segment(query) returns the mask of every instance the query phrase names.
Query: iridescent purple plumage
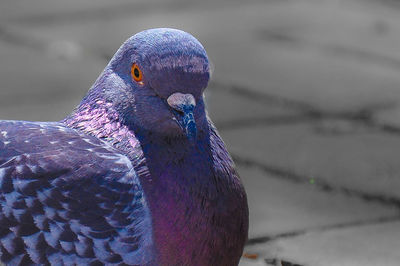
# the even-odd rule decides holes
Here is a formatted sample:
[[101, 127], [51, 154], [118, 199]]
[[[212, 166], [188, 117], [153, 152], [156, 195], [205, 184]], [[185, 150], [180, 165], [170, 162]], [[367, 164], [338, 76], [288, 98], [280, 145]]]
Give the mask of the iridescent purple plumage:
[[150, 214], [140, 182], [131, 161], [112, 146], [96, 138], [66, 127], [59, 123], [39, 123], [16, 121], [0, 121], [0, 187], [1, 191], [0, 238], [1, 261], [10, 265], [48, 264], [57, 265], [75, 263], [80, 265], [116, 263], [143, 264], [150, 262], [154, 255], [153, 250]]
[[[11, 121], [0, 121], [0, 258], [4, 263], [75, 264], [180, 265], [237, 265], [242, 253], [248, 230], [248, 213], [246, 196], [231, 159], [221, 139], [206, 114], [202, 95], [209, 78], [208, 58], [201, 44], [188, 33], [171, 29], [153, 29], [136, 34], [122, 45], [76, 110], [61, 123], [42, 123]], [[133, 63], [139, 65], [143, 74], [143, 83], [137, 83], [131, 78], [130, 68]]]

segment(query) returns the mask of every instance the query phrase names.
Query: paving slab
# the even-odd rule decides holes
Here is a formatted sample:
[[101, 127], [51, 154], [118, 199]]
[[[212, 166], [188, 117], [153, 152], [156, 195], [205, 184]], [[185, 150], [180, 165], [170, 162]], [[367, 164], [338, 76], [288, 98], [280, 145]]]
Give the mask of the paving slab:
[[[303, 265], [354, 265], [349, 262], [342, 264], [348, 260], [353, 262], [350, 251], [343, 259], [343, 254], [339, 263], [335, 264], [336, 260], [335, 256], [325, 257], [326, 251], [319, 249], [312, 250], [313, 246], [318, 246], [319, 240], [314, 241], [316, 233], [330, 228], [343, 227], [348, 236], [355, 233], [347, 228], [353, 229], [369, 221], [373, 223], [383, 217], [398, 217], [398, 210], [392, 207], [366, 201], [334, 192], [329, 193], [320, 191], [311, 184], [294, 183], [271, 175], [251, 167], [239, 167], [239, 172], [245, 186], [248, 195], [250, 214], [250, 241], [257, 239], [266, 241], [266, 244], [246, 246], [246, 251], [251, 254], [257, 254], [258, 258], [254, 260], [243, 258], [240, 265], [277, 265], [275, 264], [267, 264], [264, 259], [268, 261], [278, 261], [282, 260]], [[333, 253], [337, 248], [333, 245], [342, 246], [341, 238], [333, 239], [327, 238], [326, 242], [332, 245]], [[295, 236], [292, 242], [290, 235], [297, 235], [310, 236], [306, 245], [310, 245], [311, 247], [303, 247], [304, 243]], [[381, 256], [378, 249], [379, 245], [376, 245], [375, 255]], [[378, 237], [383, 238], [380, 234], [376, 233], [370, 238]], [[397, 257], [390, 257], [391, 261]], [[392, 246], [390, 250], [396, 250]], [[382, 258], [374, 261], [382, 261]], [[297, 245], [300, 251], [296, 250]], [[387, 230], [383, 234], [391, 231]], [[274, 240], [275, 236], [279, 240]], [[375, 265], [371, 263], [365, 265]]]
[[[87, 56], [80, 57], [79, 48], [66, 54], [62, 51], [58, 52], [55, 47], [39, 52], [26, 47], [17, 46], [9, 43], [0, 42], [0, 78], [1, 82], [0, 91], [0, 119], [41, 120], [41, 121], [62, 119], [66, 115], [77, 105], [105, 66], [103, 60]], [[70, 53], [78, 53], [76, 56]]]
[[270, 265], [265, 263], [261, 260], [252, 260], [244, 258], [242, 258], [239, 264], [239, 266], [265, 266]]
[[[210, 38], [211, 46], [219, 66], [219, 73], [221, 80], [229, 80], [236, 84], [241, 84], [261, 92], [271, 93], [310, 104], [320, 108], [334, 111], [351, 110], [378, 103], [387, 104], [398, 101], [400, 81], [396, 64], [399, 52], [396, 46], [397, 42], [374, 33], [373, 22], [365, 21], [371, 19], [369, 14], [352, 8], [347, 8], [348, 4], [338, 1], [329, 2], [341, 2], [334, 8], [326, 1], [290, 1], [285, 5], [271, 5], [270, 8], [253, 7], [252, 17], [246, 17], [244, 24], [237, 32], [222, 31]], [[373, 47], [365, 47], [366, 39], [378, 40]], [[398, 23], [392, 23], [396, 29], [391, 38], [398, 38]], [[381, 42], [387, 42], [393, 49], [382, 49]], [[247, 70], [245, 77], [236, 73], [243, 69]], [[221, 33], [233, 37], [223, 39]], [[233, 17], [241, 15], [238, 9]], [[381, 56], [381, 49], [388, 53]], [[364, 33], [363, 38], [359, 37], [360, 32]], [[233, 71], [235, 65], [239, 67]], [[397, 15], [397, 11], [392, 12]]]
[[[47, 22], [57, 20], [57, 14], [59, 20], [64, 19], [59, 15], [68, 14], [72, 14], [76, 13], [84, 15], [91, 12], [96, 11], [102, 13], [106, 12], [109, 9], [116, 9], [136, 5], [141, 6], [146, 2], [151, 5], [161, 1], [157, 1], [147, 0], [149, 1], [137, 0], [132, 1], [126, 0], [116, 0], [111, 2], [106, 0], [91, 1], [89, 0], [72, 0], [67, 2], [60, 0], [35, 0], [37, 1], [21, 0], [15, 1], [9, 0], [5, 0], [0, 3], [0, 21], [5, 22], [23, 23], [32, 22], [39, 23], [40, 21]], [[77, 17], [72, 16], [70, 21], [67, 20], [70, 24], [72, 19]]]
[[400, 107], [399, 103], [395, 103], [389, 108], [385, 110], [381, 110], [381, 111], [375, 113], [373, 117], [377, 124], [391, 126], [396, 128], [400, 128]]
[[[396, 10], [355, 0], [349, 2], [305, 0], [301, 1], [252, 1], [248, 3], [232, 5], [217, 1], [214, 5], [221, 8], [214, 8], [212, 4], [207, 2], [206, 8], [167, 9], [160, 13], [158, 9], [129, 16], [116, 16], [103, 20], [90, 20], [78, 26], [73, 23], [31, 25], [7, 24], [15, 32], [50, 43], [59, 40], [64, 40], [77, 43], [88, 53], [96, 53], [103, 57], [111, 56], [126, 38], [142, 29], [154, 27], [177, 27], [192, 33], [204, 44], [215, 66], [215, 79], [234, 84], [243, 85], [257, 91], [264, 92], [311, 104], [321, 108], [335, 111], [356, 109], [371, 105], [379, 104], [383, 105], [396, 103], [400, 98], [399, 87], [400, 51], [397, 46], [400, 37], [400, 20]], [[378, 7], [376, 14], [371, 14], [372, 7]]]
[[[34, 25], [42, 25], [48, 23], [53, 23], [57, 24], [64, 23], [79, 23], [91, 20], [106, 21], [115, 19], [116, 16], [131, 16], [139, 14], [161, 13], [165, 11], [172, 10], [179, 12], [189, 9], [200, 10], [205, 8], [208, 9], [216, 7], [221, 8], [232, 5], [243, 5], [242, 1], [238, 0], [207, 0], [203, 1], [187, 0], [119, 0], [112, 1], [100, 0], [95, 2], [88, 0], [72, 0], [67, 2], [60, 0], [37, 0], [34, 2], [26, 0], [10, 1], [12, 0], [5, 0], [0, 3], [0, 21], [7, 23], [14, 23], [31, 26]], [[252, 2], [261, 2], [258, 0], [252, 0]]]
[[205, 97], [208, 113], [212, 120], [218, 128], [232, 128], [240, 126], [244, 123], [261, 123], [273, 120], [277, 122], [284, 119], [293, 118], [301, 116], [298, 112], [282, 106], [273, 102], [267, 104], [253, 101], [253, 100], [245, 98], [228, 90], [224, 89], [217, 85], [211, 84], [210, 85], [205, 92]]
[[328, 193], [320, 190], [311, 184], [294, 183], [266, 173], [254, 168], [244, 167], [239, 167], [239, 173], [245, 186], [248, 197], [250, 216], [250, 223], [249, 238], [272, 237], [281, 234], [306, 230], [339, 224], [356, 222], [376, 219], [380, 217], [387, 217], [394, 216], [398, 213], [397, 209], [391, 206], [386, 206], [381, 204], [368, 202], [361, 199], [344, 195], [339, 193], [333, 192]]
[[279, 239], [263, 245], [252, 247], [252, 251], [259, 252], [261, 257], [275, 257], [303, 265], [312, 266], [393, 266], [399, 265], [400, 257], [398, 250], [400, 243], [400, 222], [395, 222], [378, 224], [334, 230], [330, 230], [322, 232], [311, 232], [295, 237]]
[[400, 169], [399, 159], [400, 143], [400, 137], [376, 131], [360, 130], [352, 132], [347, 128], [344, 133], [336, 132], [332, 133], [321, 131], [320, 124], [314, 123], [302, 123], [304, 124], [285, 125], [270, 127], [266, 126], [262, 127], [221, 131], [223, 137], [231, 151], [237, 155], [259, 163], [269, 171], [278, 171], [282, 176], [297, 179], [301, 182], [307, 182], [311, 180], [317, 184], [329, 184], [331, 189], [339, 188], [341, 190], [349, 189], [357, 194], [365, 196], [376, 196], [375, 200], [382, 200], [386, 197], [398, 199], [398, 190], [400, 183], [398, 176]]
[[[236, 9], [247, 4], [242, 4], [236, 7], [238, 4], [231, 5], [229, 1], [218, 1], [214, 5], [211, 1], [207, 1], [209, 8], [190, 8], [190, 7], [182, 9], [177, 7], [170, 9], [166, 8], [162, 9], [158, 8], [150, 9], [146, 12], [134, 13], [131, 15], [118, 16], [118, 12], [110, 18], [102, 20], [94, 19], [88, 20], [81, 24], [69, 23], [62, 23], [24, 24], [14, 23], [10, 22], [3, 26], [18, 34], [34, 39], [38, 39], [46, 43], [50, 43], [56, 40], [66, 40], [81, 44], [86, 50], [99, 52], [100, 56], [105, 55], [112, 56], [119, 47], [121, 43], [134, 34], [144, 29], [158, 27], [173, 27], [188, 31], [195, 35], [204, 43], [206, 39], [201, 36], [202, 32], [206, 34], [210, 31], [216, 32], [212, 27], [216, 19], [226, 19], [229, 15], [231, 9]], [[182, 7], [187, 7], [180, 1], [174, 1], [182, 4]], [[205, 19], [205, 14], [211, 15]], [[221, 7], [215, 10], [214, 6]], [[157, 1], [161, 4], [165, 1]], [[212, 17], [213, 21], [208, 20]], [[230, 1], [234, 3], [239, 1]], [[194, 1], [188, 3], [196, 3]], [[99, 15], [102, 15], [100, 11]]]

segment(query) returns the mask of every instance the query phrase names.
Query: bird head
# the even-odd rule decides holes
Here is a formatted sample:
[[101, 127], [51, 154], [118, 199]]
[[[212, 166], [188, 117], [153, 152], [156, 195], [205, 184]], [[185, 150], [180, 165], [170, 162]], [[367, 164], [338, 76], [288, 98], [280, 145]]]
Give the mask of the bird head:
[[210, 72], [207, 54], [200, 42], [191, 35], [183, 31], [166, 28], [146, 30], [138, 33], [127, 40], [116, 53], [94, 86], [100, 88], [108, 101], [112, 102], [125, 122], [137, 129], [142, 129], [153, 133], [171, 136], [179, 136], [184, 135], [191, 140], [195, 139], [198, 129], [206, 124], [206, 118], [203, 97], [203, 92], [209, 82]]

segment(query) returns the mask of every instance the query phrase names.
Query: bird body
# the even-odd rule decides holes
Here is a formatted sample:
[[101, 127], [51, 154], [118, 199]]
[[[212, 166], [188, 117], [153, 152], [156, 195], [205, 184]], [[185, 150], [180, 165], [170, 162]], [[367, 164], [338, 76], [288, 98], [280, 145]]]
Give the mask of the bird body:
[[202, 94], [209, 80], [208, 58], [201, 44], [192, 36], [182, 31], [170, 29], [153, 29], [136, 34], [124, 43], [74, 112], [61, 122], [40, 122], [0, 121], [0, 260], [7, 264], [98, 265], [237, 265], [242, 253], [248, 230], [248, 213], [246, 195], [224, 144], [206, 113]]

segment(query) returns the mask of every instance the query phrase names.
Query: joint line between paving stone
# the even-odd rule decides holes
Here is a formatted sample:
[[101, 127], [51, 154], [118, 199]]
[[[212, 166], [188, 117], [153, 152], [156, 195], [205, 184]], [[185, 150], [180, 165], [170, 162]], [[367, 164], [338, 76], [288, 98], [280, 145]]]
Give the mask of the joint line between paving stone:
[[218, 90], [234, 94], [240, 97], [246, 98], [253, 101], [280, 106], [286, 108], [296, 111], [298, 114], [284, 116], [266, 117], [226, 121], [220, 124], [221, 130], [230, 130], [235, 129], [269, 125], [273, 126], [285, 124], [305, 123], [315, 121], [330, 120], [334, 120], [338, 119], [347, 121], [354, 123], [361, 124], [370, 129], [377, 129], [381, 131], [393, 134], [400, 134], [400, 128], [393, 125], [380, 123], [374, 120], [374, 116], [377, 111], [388, 110], [396, 107], [395, 103], [381, 103], [365, 106], [354, 110], [335, 112], [324, 110], [310, 104], [263, 92], [259, 92], [244, 86], [230, 85], [214, 81], [210, 84], [211, 90]]
[[[141, 2], [126, 3], [95, 8], [62, 12], [54, 12], [22, 17], [12, 18], [8, 20], [14, 23], [27, 23], [31, 26], [50, 25], [48, 24], [56, 25], [70, 23], [80, 23], [88, 21], [107, 20], [113, 20], [120, 19], [124, 17], [131, 17], [138, 14], [151, 14], [168, 11], [178, 12], [195, 8], [198, 10], [214, 10], [217, 8], [225, 8], [229, 7], [228, 1], [215, 5], [215, 2], [203, 2], [199, 1], [195, 2], [179, 1], [152, 3]], [[266, 3], [261, 0], [253, 0], [245, 3], [246, 5], [253, 4]], [[244, 2], [238, 1], [234, 1], [233, 4], [242, 6]]]
[[380, 224], [396, 222], [400, 221], [400, 215], [395, 216], [381, 217], [375, 219], [349, 222], [321, 226], [307, 229], [297, 230], [282, 233], [268, 236], [264, 236], [256, 237], [251, 238], [247, 241], [246, 246], [251, 246], [265, 243], [280, 239], [290, 238], [295, 237], [309, 233], [314, 232], [324, 232], [337, 229], [345, 229], [355, 227], [374, 225], [378, 225]]
[[[314, 177], [312, 186], [324, 192], [331, 192], [335, 191], [346, 195], [352, 197], [356, 197], [363, 200], [367, 202], [376, 202], [388, 206], [393, 206], [400, 210], [400, 198], [390, 196], [373, 194], [346, 187], [338, 186], [333, 185], [326, 181], [322, 179], [316, 180]], [[310, 177], [295, 173], [289, 170], [259, 162], [251, 159], [245, 158], [234, 153], [231, 153], [235, 163], [244, 167], [252, 168], [256, 168], [260, 170], [265, 173], [267, 173], [269, 177], [283, 179], [295, 183], [310, 184]]]
[[[317, 107], [307, 103], [263, 92], [258, 92], [245, 86], [231, 85], [215, 81], [211, 81], [210, 86], [215, 90], [220, 90], [234, 94], [248, 99], [266, 104], [274, 104], [282, 107], [291, 109], [299, 113], [296, 115], [290, 116], [266, 117], [243, 120], [233, 120], [220, 123], [221, 130], [228, 130], [269, 125], [273, 126], [285, 124], [304, 123], [321, 120], [334, 119], [340, 119], [349, 121], [355, 123], [360, 123], [370, 128], [373, 128], [391, 134], [400, 135], [400, 128], [394, 125], [376, 122], [373, 118], [374, 112], [381, 110], [386, 110], [395, 107], [392, 103], [379, 104], [374, 106], [366, 106], [355, 111], [331, 112], [322, 110]], [[11, 32], [2, 26], [0, 26], [0, 40], [15, 45], [19, 45], [38, 50], [45, 50], [46, 44], [39, 41], [31, 37], [21, 35], [14, 32]], [[92, 51], [92, 53], [108, 62], [109, 56], [99, 51]]]

